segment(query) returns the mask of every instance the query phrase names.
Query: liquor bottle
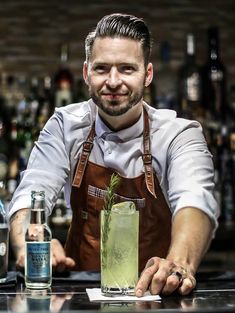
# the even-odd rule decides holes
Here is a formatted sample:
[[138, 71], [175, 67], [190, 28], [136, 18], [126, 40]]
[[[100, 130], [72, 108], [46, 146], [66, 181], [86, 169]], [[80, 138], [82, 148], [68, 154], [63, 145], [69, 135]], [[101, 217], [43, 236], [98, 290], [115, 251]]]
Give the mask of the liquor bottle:
[[17, 113], [16, 108], [18, 103], [22, 97], [22, 92], [18, 77], [17, 77], [13, 75], [7, 75], [6, 73], [2, 73], [2, 77], [0, 89], [1, 93], [1, 95], [4, 99], [5, 105], [8, 109], [12, 117], [15, 117]]
[[232, 170], [233, 189], [234, 203], [234, 205], [233, 219], [235, 222], [235, 128], [233, 127], [232, 131], [231, 129], [230, 138], [231, 155], [232, 163], [232, 167], [231, 172]]
[[59, 194], [54, 207], [53, 212], [50, 217], [50, 223], [55, 227], [61, 227], [65, 226], [66, 222], [66, 213], [67, 209], [64, 198], [64, 194], [62, 190]]
[[226, 225], [230, 225], [233, 220], [234, 216], [234, 199], [233, 176], [233, 170], [232, 172], [233, 163], [231, 145], [231, 134], [229, 129], [227, 125], [223, 125], [221, 129], [221, 143], [219, 159], [220, 161], [220, 168], [221, 192], [221, 200], [222, 218]]
[[6, 219], [6, 215], [3, 202], [0, 199], [0, 283], [5, 282], [7, 278], [8, 266], [8, 258], [9, 240], [9, 231], [8, 224]]
[[224, 121], [225, 123], [226, 115], [227, 104], [226, 95], [226, 71], [225, 67], [220, 58], [219, 39], [219, 32], [217, 27], [210, 27], [208, 30], [208, 58], [207, 62], [203, 68], [203, 99], [204, 105], [207, 109], [208, 115], [209, 120]]
[[41, 80], [40, 91], [40, 97], [38, 111], [37, 110], [36, 132], [35, 137], [38, 138], [40, 132], [54, 111], [54, 102], [52, 88], [52, 82], [51, 77], [47, 75]]
[[8, 163], [10, 152], [9, 139], [10, 141], [10, 129], [11, 125], [10, 116], [8, 108], [5, 104], [4, 99], [0, 97], [0, 181], [4, 181], [5, 182], [7, 176], [8, 170]]
[[31, 126], [32, 127], [32, 131], [34, 132], [37, 125], [37, 115], [39, 108], [41, 100], [42, 95], [41, 94], [40, 81], [38, 77], [34, 76], [30, 78], [30, 84], [28, 92], [26, 99], [27, 103], [27, 109], [25, 113], [24, 119], [28, 118], [27, 119], [27, 124]]
[[179, 100], [181, 113], [184, 117], [191, 118], [199, 118], [203, 116], [201, 99], [202, 83], [200, 69], [196, 63], [195, 56], [195, 40], [194, 35], [190, 33], [187, 36], [187, 47], [186, 51], [185, 62], [180, 69], [179, 74]]
[[55, 75], [54, 79], [55, 95], [55, 106], [58, 107], [64, 106], [73, 102], [73, 87], [74, 79], [72, 74], [68, 66], [68, 47], [67, 45], [63, 45], [61, 49], [61, 64], [59, 69]]
[[177, 103], [177, 76], [176, 69], [175, 71], [171, 62], [171, 48], [169, 42], [163, 41], [160, 45], [160, 64], [156, 76], [156, 100], [158, 109], [171, 109], [178, 110]]
[[47, 220], [45, 208], [45, 191], [32, 191], [31, 196], [32, 204], [30, 214], [30, 222], [27, 230], [25, 236], [25, 245], [26, 249], [25, 254], [25, 284], [28, 289], [45, 289], [50, 287], [52, 279], [52, 266], [51, 243], [51, 231], [47, 223]]

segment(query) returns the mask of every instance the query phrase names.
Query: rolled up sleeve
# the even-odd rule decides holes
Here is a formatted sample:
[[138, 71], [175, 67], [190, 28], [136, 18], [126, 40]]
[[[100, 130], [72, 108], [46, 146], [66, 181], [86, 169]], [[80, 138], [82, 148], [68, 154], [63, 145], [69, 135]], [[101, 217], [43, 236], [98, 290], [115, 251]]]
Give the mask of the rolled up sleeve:
[[199, 209], [206, 213], [213, 222], [216, 230], [218, 224], [219, 208], [214, 197], [213, 191], [214, 189], [214, 170], [212, 156], [208, 149], [205, 139], [202, 133], [201, 128], [197, 127], [192, 127], [186, 129], [176, 136], [169, 147], [168, 154], [168, 169], [167, 173], [168, 179], [168, 196], [172, 211], [173, 211], [173, 216], [181, 209], [187, 207], [194, 207]]

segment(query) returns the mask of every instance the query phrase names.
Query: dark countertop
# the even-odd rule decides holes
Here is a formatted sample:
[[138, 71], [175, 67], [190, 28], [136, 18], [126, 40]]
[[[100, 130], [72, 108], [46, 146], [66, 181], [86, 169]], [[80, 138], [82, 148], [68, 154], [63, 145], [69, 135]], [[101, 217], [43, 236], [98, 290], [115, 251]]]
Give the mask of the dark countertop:
[[235, 272], [223, 272], [198, 273], [197, 278], [198, 283], [196, 288], [189, 296], [182, 296], [175, 294], [168, 296], [162, 296], [161, 302], [132, 302], [114, 303], [90, 302], [85, 290], [87, 288], [100, 287], [99, 277], [99, 273], [72, 273], [66, 277], [57, 277], [53, 278], [53, 283], [50, 291], [29, 291], [25, 289], [22, 275], [18, 274], [17, 277], [14, 272], [10, 272], [9, 275], [8, 285], [0, 285], [0, 312], [17, 312], [21, 313], [28, 312], [72, 312], [70, 311], [83, 312], [97, 311], [104, 312], [144, 312], [148, 311], [155, 312], [228, 312], [235, 312]]

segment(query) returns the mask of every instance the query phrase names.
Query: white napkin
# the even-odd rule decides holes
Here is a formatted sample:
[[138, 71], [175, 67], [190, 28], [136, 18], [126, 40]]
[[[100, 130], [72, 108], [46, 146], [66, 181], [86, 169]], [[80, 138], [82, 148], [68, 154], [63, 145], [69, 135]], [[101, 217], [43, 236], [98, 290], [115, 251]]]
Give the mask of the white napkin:
[[86, 291], [88, 295], [90, 301], [109, 301], [107, 302], [113, 301], [117, 302], [135, 301], [133, 302], [140, 301], [157, 301], [161, 300], [161, 297], [158, 295], [152, 295], [148, 292], [147, 291], [143, 297], [139, 297], [128, 295], [121, 295], [109, 296], [105, 296], [101, 294], [101, 289], [99, 288], [87, 288]]

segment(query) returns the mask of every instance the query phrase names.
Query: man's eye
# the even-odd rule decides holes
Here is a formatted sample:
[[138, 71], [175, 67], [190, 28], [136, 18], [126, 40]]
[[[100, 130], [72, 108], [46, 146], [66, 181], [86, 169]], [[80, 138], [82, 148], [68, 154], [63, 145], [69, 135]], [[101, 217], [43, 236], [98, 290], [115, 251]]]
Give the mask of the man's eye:
[[134, 72], [134, 68], [131, 66], [123, 66], [121, 69], [122, 72], [125, 73], [129, 74], [133, 72]]
[[96, 66], [94, 70], [98, 73], [101, 74], [106, 72], [107, 70], [107, 68], [103, 66]]

